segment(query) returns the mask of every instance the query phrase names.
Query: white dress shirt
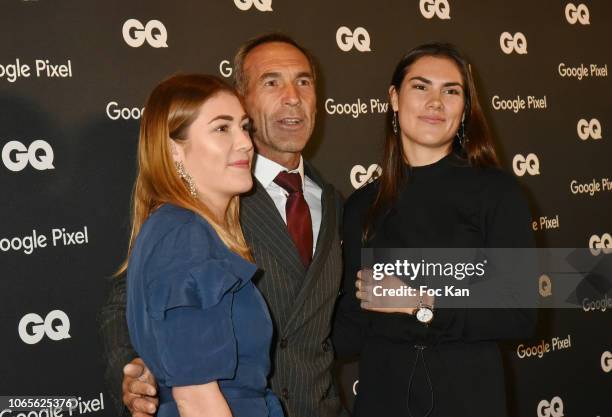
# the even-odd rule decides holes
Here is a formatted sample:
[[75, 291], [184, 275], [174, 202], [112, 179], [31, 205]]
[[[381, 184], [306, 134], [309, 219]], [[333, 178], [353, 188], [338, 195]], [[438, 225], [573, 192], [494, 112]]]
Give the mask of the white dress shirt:
[[299, 173], [302, 180], [304, 197], [309, 208], [312, 222], [313, 236], [313, 257], [315, 251], [322, 215], [322, 209], [321, 200], [322, 188], [304, 174], [304, 166], [302, 157], [300, 157], [300, 162], [297, 169], [289, 171], [281, 165], [256, 153], [254, 159], [254, 174], [256, 178], [263, 186], [272, 199], [285, 224], [287, 223], [286, 216], [286, 205], [288, 194], [286, 190], [273, 181], [280, 172], [285, 171], [292, 173]]

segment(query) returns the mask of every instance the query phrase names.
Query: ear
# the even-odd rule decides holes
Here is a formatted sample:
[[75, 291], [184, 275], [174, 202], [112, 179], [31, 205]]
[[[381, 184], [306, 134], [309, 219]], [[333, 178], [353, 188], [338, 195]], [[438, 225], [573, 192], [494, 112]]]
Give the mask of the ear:
[[390, 103], [394, 112], [397, 112], [399, 108], [398, 97], [398, 93], [395, 87], [393, 85], [389, 87], [389, 95]]
[[168, 137], [167, 142], [170, 153], [175, 163], [176, 162], [180, 162], [184, 161], [185, 157], [184, 153], [184, 149], [181, 143], [174, 140]]

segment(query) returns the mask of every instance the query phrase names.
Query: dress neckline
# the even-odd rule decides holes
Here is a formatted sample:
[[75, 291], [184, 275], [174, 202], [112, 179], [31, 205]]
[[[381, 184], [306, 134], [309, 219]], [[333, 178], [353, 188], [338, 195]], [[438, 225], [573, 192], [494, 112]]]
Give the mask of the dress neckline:
[[419, 166], [411, 166], [407, 164], [404, 165], [406, 173], [408, 177], [417, 175], [419, 177], [438, 174], [457, 164], [460, 160], [460, 158], [453, 150], [446, 155], [437, 161], [430, 164]]

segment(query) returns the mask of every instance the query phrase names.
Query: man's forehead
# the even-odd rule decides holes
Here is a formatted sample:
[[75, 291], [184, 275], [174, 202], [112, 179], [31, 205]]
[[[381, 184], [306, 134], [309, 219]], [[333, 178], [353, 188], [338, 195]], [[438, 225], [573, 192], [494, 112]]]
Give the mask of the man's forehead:
[[249, 74], [249, 78], [252, 76], [259, 76], [265, 73], [279, 73], [286, 71], [300, 73], [311, 73], [310, 65], [307, 57], [297, 48], [287, 43], [279, 42], [271, 42], [265, 44], [259, 45], [249, 52], [244, 61], [244, 71]]

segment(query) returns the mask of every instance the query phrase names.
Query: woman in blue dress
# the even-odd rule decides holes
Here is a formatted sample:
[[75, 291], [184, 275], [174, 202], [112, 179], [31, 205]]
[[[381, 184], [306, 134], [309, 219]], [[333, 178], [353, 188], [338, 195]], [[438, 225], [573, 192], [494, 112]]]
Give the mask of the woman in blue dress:
[[132, 229], [127, 262], [127, 320], [132, 344], [159, 381], [159, 417], [223, 416], [246, 417], [284, 416], [280, 404], [267, 387], [267, 377], [270, 367], [269, 352], [273, 328], [265, 302], [251, 280], [256, 270], [239, 223], [239, 195], [252, 187], [251, 165], [253, 148], [249, 135], [249, 119], [235, 90], [217, 77], [203, 75], [178, 75], [165, 80], [154, 89], [147, 102], [141, 123], [138, 151], [138, 173], [134, 190], [132, 213]]

